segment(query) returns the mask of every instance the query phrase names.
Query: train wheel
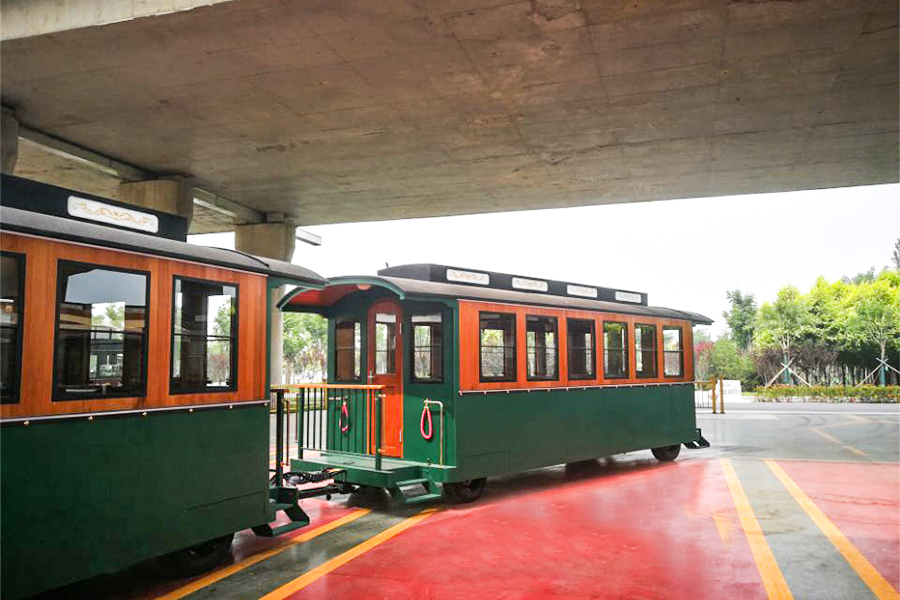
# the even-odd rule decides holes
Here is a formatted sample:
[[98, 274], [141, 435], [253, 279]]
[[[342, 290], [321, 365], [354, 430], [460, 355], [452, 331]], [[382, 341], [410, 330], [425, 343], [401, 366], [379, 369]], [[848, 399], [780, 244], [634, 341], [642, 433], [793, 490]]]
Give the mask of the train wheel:
[[174, 576], [192, 576], [201, 574], [210, 570], [222, 562], [230, 552], [234, 533], [171, 553], [160, 558], [160, 560], [166, 569]]
[[676, 444], [676, 445], [653, 448], [651, 451], [656, 459], [662, 462], [668, 462], [673, 461], [678, 457], [681, 448], [681, 444]]
[[479, 478], [455, 483], [446, 483], [443, 485], [444, 493], [448, 500], [453, 503], [468, 503], [477, 500], [483, 493], [486, 483], [486, 478]]

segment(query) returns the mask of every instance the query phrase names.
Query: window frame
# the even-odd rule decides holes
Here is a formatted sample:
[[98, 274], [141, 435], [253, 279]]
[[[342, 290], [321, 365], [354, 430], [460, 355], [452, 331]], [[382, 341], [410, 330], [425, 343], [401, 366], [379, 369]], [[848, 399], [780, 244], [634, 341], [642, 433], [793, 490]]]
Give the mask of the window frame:
[[[173, 274], [171, 280], [172, 284], [170, 317], [171, 321], [169, 327], [170, 355], [168, 375], [168, 391], [171, 396], [180, 395], [213, 393], [217, 394], [226, 393], [232, 393], [238, 390], [238, 357], [240, 350], [239, 340], [240, 322], [240, 285], [236, 282], [223, 281]], [[176, 280], [184, 280], [217, 285], [235, 287], [235, 298], [234, 315], [232, 327], [233, 331], [233, 348], [230, 359], [230, 365], [232, 376], [232, 382], [230, 386], [224, 387], [211, 387], [177, 390], [173, 389], [175, 357], [176, 287]]]
[[[658, 352], [659, 338], [658, 334], [659, 328], [657, 324], [649, 323], [641, 323], [635, 322], [633, 326], [634, 330], [635, 374], [636, 378], [645, 379], [658, 378], [659, 364], [658, 366], [659, 359]], [[643, 327], [652, 328], [653, 332], [653, 344], [651, 350], [638, 349], [637, 344], [638, 337], [637, 330]], [[653, 354], [653, 369], [652, 373], [640, 372], [638, 368], [637, 360], [639, 352], [643, 352], [651, 351]]]
[[[51, 402], [63, 402], [93, 400], [106, 400], [126, 398], [143, 398], [147, 396], [149, 352], [149, 345], [152, 275], [150, 271], [97, 263], [60, 258], [56, 259], [56, 296], [54, 334], [52, 349], [53, 356], [51, 398]], [[146, 277], [145, 294], [145, 304], [146, 308], [144, 318], [141, 368], [142, 378], [141, 385], [137, 393], [110, 395], [105, 394], [81, 395], [77, 397], [61, 397], [59, 392], [57, 362], [57, 344], [59, 339], [62, 281], [60, 277], [60, 269], [63, 263], [93, 267], [113, 271], [142, 275]]]
[[[334, 345], [333, 349], [334, 353], [333, 382], [337, 383], [358, 384], [362, 382], [366, 371], [364, 350], [366, 346], [366, 327], [364, 327], [364, 321], [358, 316], [346, 316], [333, 318], [334, 328]], [[338, 375], [338, 353], [340, 349], [338, 347], [338, 324], [341, 322], [349, 322], [354, 324], [354, 345], [352, 349], [354, 353], [354, 368], [355, 366], [355, 353], [357, 349], [355, 345], [355, 326], [358, 325], [360, 334], [359, 359], [359, 375], [351, 379], [341, 379]]]
[[[410, 338], [409, 343], [410, 353], [409, 357], [410, 373], [410, 383], [417, 384], [423, 383], [427, 384], [438, 383], [444, 383], [444, 372], [446, 371], [444, 362], [446, 351], [446, 318], [443, 310], [435, 311], [418, 311], [409, 315], [409, 324]], [[440, 318], [441, 336], [441, 343], [436, 346], [440, 348], [440, 367], [441, 373], [440, 377], [422, 378], [416, 376], [416, 371], [415, 360], [416, 356], [415, 329], [417, 325], [412, 319], [417, 316], [429, 316], [437, 314]], [[433, 354], [436, 345], [432, 342], [428, 347], [432, 353], [432, 365], [436, 364]], [[430, 327], [437, 323], [429, 323]]]
[[[663, 351], [663, 376], [670, 379], [677, 378], [683, 378], [685, 375], [685, 340], [684, 327], [681, 325], [663, 325], [662, 345]], [[679, 331], [679, 351], [673, 351], [666, 350], [665, 343], [665, 330]], [[666, 372], [666, 364], [665, 357], [669, 354], [677, 354], [679, 355], [679, 373], [671, 375]]]
[[[518, 316], [516, 312], [506, 312], [491, 310], [478, 310], [478, 333], [477, 337], [479, 368], [479, 383], [514, 383], [518, 381], [518, 337], [517, 333], [518, 325]], [[512, 323], [512, 348], [513, 352], [512, 371], [507, 377], [494, 377], [490, 376], [486, 377], [483, 373], [482, 316], [484, 313], [495, 314], [501, 316], [510, 318]], [[508, 346], [504, 342], [504, 363], [506, 358], [505, 351]]]
[[12, 392], [7, 398], [0, 398], [0, 405], [18, 405], [21, 401], [21, 388], [23, 368], [23, 345], [25, 328], [24, 326], [25, 316], [27, 253], [0, 250], [0, 257], [13, 258], [18, 264], [19, 309], [16, 324], [17, 334], [14, 352], [14, 370]]
[[[597, 352], [596, 319], [590, 318], [570, 317], [566, 316], [566, 346], [567, 368], [567, 376], [569, 380], [588, 381], [597, 379]], [[591, 340], [591, 373], [586, 375], [581, 375], [573, 374], [572, 369], [572, 348], [570, 335], [571, 329], [570, 325], [573, 320], [590, 324]]]
[[[629, 321], [604, 320], [602, 321], [603, 339], [603, 350], [604, 354], [603, 363], [603, 379], [630, 379], [630, 370], [631, 366], [630, 362]], [[624, 373], [620, 375], [610, 375], [607, 371], [607, 356], [610, 351], [606, 338], [606, 324], [616, 324], [624, 326], [625, 337], [622, 348], [614, 348], [616, 352], [623, 351]]]
[[[560, 377], [559, 359], [560, 353], [559, 318], [555, 315], [540, 315], [530, 314], [525, 312], [525, 339], [526, 381], [533, 382], [559, 381]], [[534, 319], [537, 323], [546, 320], [554, 322], [554, 331], [555, 342], [554, 352], [555, 356], [553, 373], [542, 376], [537, 375], [533, 376], [528, 374], [528, 365], [530, 348], [528, 344], [528, 327], [529, 319]], [[537, 363], [537, 346], [535, 346], [535, 358]]]

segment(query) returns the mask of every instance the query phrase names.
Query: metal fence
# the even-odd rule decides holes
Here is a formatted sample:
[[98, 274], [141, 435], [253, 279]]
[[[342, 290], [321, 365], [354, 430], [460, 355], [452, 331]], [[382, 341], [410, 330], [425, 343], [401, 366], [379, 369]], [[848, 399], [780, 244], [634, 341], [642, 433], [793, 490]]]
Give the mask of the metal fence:
[[383, 426], [383, 385], [292, 384], [272, 387], [271, 406], [276, 415], [276, 462], [279, 466], [291, 458], [291, 448], [295, 458], [302, 459], [305, 451], [348, 453], [374, 456], [376, 469], [380, 469]]

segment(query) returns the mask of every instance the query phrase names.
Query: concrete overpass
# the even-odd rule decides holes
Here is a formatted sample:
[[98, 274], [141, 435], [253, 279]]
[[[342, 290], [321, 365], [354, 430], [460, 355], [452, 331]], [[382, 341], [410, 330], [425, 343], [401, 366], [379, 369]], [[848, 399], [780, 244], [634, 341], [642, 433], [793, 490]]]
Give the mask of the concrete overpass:
[[303, 225], [898, 182], [898, 5], [896, 0], [447, 0], [79, 0], [4, 0], [2, 7], [2, 87], [5, 165], [19, 174], [141, 203], [162, 192], [119, 183], [177, 176], [171, 194], [194, 194], [194, 232], [231, 230], [234, 223], [281, 222]]

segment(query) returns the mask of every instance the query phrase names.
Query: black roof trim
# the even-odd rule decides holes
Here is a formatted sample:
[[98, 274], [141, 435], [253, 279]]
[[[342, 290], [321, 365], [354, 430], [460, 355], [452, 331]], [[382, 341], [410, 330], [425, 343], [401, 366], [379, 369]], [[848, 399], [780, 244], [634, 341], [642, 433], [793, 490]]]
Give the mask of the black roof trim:
[[34, 235], [95, 246], [112, 248], [212, 265], [290, 279], [298, 282], [325, 285], [325, 279], [308, 269], [283, 261], [249, 255], [231, 250], [196, 245], [160, 237], [155, 237], [100, 225], [8, 207], [0, 205], [0, 230]]
[[575, 297], [601, 301], [618, 302], [629, 305], [637, 305], [648, 306], [648, 295], [642, 292], [526, 276], [509, 274], [470, 268], [454, 267], [445, 265], [420, 263], [388, 267], [377, 272], [379, 276], [392, 277], [451, 284], [459, 284], [481, 288], [489, 288], [566, 297]]

